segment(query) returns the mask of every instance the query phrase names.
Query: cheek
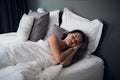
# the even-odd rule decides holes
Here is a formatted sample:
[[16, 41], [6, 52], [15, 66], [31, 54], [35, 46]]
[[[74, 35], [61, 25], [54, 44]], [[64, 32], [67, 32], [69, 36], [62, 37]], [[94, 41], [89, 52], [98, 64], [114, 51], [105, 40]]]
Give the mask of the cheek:
[[70, 40], [67, 40], [67, 45], [69, 45], [70, 47], [71, 43]]
[[70, 35], [67, 36], [69, 37], [67, 38], [72, 39], [72, 36]]

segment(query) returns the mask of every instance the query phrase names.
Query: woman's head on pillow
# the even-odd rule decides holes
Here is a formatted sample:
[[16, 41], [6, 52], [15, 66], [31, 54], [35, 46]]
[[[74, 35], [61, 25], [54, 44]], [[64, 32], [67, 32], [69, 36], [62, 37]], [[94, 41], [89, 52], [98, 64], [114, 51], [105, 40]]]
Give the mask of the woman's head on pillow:
[[71, 39], [71, 43], [70, 42], [69, 40], [68, 43], [71, 44], [72, 44], [72, 39], [74, 43], [75, 40], [75, 43], [80, 44], [86, 42], [86, 39], [88, 42], [88, 38], [84, 32], [80, 30], [74, 30], [63, 34], [62, 40], [66, 38], [67, 36], [70, 41]]
[[88, 37], [83, 31], [79, 30], [74, 30], [67, 33], [64, 33], [62, 39], [62, 40], [67, 39], [66, 41], [69, 41], [67, 42], [68, 44], [69, 45], [73, 45], [71, 46], [80, 45], [80, 47], [76, 53], [77, 56], [76, 57], [80, 59], [82, 57], [83, 57], [87, 50], [89, 41]]

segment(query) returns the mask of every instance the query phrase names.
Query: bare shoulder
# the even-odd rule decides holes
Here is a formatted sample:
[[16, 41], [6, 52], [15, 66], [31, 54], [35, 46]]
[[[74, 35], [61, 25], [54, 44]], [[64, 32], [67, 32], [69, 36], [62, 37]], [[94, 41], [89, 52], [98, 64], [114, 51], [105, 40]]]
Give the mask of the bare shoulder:
[[51, 35], [48, 39], [49, 42], [54, 41], [58, 41], [59, 43], [59, 40], [57, 36], [53, 34], [54, 35]]
[[56, 50], [60, 49], [60, 41], [56, 35], [51, 35], [48, 39], [48, 43], [51, 49], [58, 49]]
[[50, 47], [52, 53], [55, 58], [59, 56], [58, 55], [60, 54], [61, 49], [60, 45], [60, 41], [56, 35], [51, 35], [48, 39], [48, 43]]
[[56, 35], [51, 35], [48, 39], [48, 40], [49, 45], [56, 46], [54, 47], [59, 46], [60, 46], [60, 41]]

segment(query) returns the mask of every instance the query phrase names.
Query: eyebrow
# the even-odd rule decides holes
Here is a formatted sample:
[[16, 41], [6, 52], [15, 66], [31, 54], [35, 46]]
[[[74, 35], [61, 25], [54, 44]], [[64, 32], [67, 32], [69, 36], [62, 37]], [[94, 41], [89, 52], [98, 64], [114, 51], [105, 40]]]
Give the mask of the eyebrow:
[[79, 35], [75, 34], [74, 33], [75, 37], [78, 37], [79, 39]]
[[[74, 34], [77, 37], [80, 38], [79, 35], [76, 34]], [[79, 41], [81, 41], [79, 40]], [[81, 43], [81, 42], [80, 43]]]
[[76, 34], [73, 35], [76, 37], [78, 37], [78, 35]]

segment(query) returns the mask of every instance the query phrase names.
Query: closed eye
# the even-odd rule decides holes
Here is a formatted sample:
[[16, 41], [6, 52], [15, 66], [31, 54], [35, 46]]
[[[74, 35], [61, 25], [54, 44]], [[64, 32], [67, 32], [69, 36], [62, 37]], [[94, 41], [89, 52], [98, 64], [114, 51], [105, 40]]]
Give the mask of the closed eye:
[[73, 34], [72, 37], [74, 40], [76, 38]]
[[77, 36], [74, 34], [74, 36], [73, 34], [74, 40]]

